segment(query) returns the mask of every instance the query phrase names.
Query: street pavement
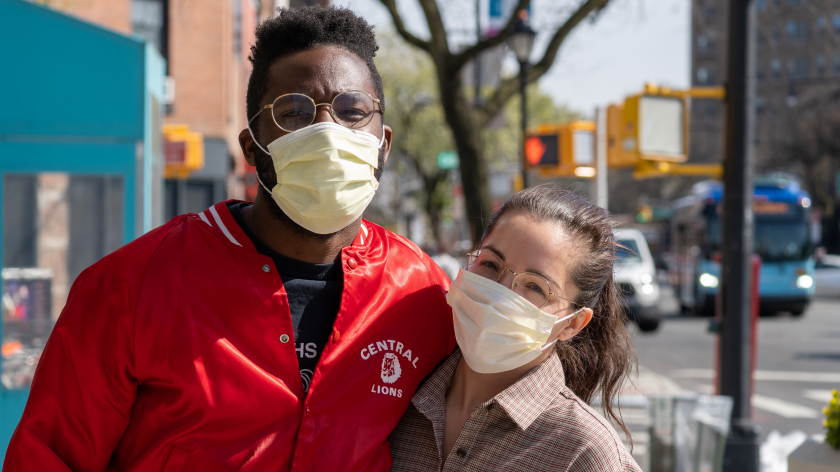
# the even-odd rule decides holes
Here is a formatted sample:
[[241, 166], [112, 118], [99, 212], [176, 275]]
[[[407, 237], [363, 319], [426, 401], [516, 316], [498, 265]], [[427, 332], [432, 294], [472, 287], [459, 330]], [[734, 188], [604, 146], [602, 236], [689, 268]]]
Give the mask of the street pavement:
[[[754, 421], [760, 426], [762, 439], [774, 429], [784, 434], [797, 429], [810, 435], [823, 433], [821, 408], [829, 401], [831, 388], [840, 389], [840, 299], [816, 299], [803, 316], [798, 319], [787, 314], [760, 317], [758, 332], [758, 357], [753, 404]], [[655, 333], [643, 333], [632, 328], [632, 334], [642, 370], [648, 377], [659, 375], [683, 389], [703, 393], [713, 393], [713, 370], [716, 346], [716, 336], [707, 332], [709, 319], [675, 314], [667, 317]], [[645, 390], [647, 381], [640, 384], [641, 390]]]

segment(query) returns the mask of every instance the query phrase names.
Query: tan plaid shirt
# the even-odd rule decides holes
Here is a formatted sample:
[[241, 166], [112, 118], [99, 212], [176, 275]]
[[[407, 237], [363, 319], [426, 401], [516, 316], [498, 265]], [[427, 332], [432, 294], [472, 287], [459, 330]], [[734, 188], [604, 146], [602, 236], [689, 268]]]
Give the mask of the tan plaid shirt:
[[561, 362], [555, 354], [511, 386], [476, 409], [466, 423], [444, 465], [441, 460], [445, 418], [445, 393], [462, 354], [457, 348], [437, 369], [416, 392], [406, 413], [389, 438], [394, 463], [391, 471], [452, 471], [533, 472], [552, 471], [599, 472], [642, 471], [625, 448], [614, 429], [604, 419], [566, 387]]

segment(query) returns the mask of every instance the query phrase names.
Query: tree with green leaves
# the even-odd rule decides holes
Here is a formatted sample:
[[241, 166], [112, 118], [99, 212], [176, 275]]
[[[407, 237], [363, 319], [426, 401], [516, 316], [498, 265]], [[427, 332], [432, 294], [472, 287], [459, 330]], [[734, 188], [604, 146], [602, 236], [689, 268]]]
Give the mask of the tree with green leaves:
[[[488, 165], [481, 132], [519, 91], [519, 77], [505, 78], [477, 107], [467, 97], [461, 80], [464, 67], [482, 53], [503, 44], [511, 35], [512, 28], [518, 18], [516, 13], [528, 7], [531, 0], [518, 0], [504, 28], [497, 35], [477, 41], [458, 52], [453, 52], [440, 7], [436, 0], [418, 0], [429, 32], [429, 37], [425, 39], [417, 36], [408, 30], [405, 22], [397, 7], [396, 0], [379, 0], [387, 8], [398, 34], [412, 46], [428, 54], [434, 67], [437, 86], [444, 115], [452, 134], [460, 160], [461, 177], [465, 195], [466, 207], [473, 239], [477, 239], [483, 232], [485, 219], [493, 212], [488, 187]], [[554, 63], [562, 44], [572, 31], [585, 19], [594, 17], [608, 4], [609, 0], [583, 0], [578, 2], [570, 15], [554, 29], [543, 55], [527, 72], [527, 83], [534, 83], [547, 73]]]

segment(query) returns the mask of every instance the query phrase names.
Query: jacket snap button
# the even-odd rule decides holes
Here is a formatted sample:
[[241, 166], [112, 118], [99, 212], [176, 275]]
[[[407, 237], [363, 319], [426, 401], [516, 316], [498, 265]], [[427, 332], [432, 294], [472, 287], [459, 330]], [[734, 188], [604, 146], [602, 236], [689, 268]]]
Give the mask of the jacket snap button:
[[290, 339], [288, 335], [286, 334], [282, 334], [279, 339], [283, 343], [287, 343], [289, 340]]
[[337, 330], [336, 329], [333, 335], [333, 342], [336, 343], [339, 341], [340, 337], [340, 332]]
[[267, 273], [271, 272], [270, 271], [270, 266], [267, 264], [266, 264], [262, 266], [262, 270]]
[[354, 269], [357, 268], [358, 264], [356, 260], [352, 258], [350, 258], [349, 260], [348, 258], [347, 264], [350, 269]]

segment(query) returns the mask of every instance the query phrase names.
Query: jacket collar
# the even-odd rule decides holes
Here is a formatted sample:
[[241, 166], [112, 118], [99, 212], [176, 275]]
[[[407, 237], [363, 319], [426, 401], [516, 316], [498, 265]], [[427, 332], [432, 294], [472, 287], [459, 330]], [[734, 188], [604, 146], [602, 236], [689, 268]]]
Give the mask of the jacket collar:
[[[566, 390], [562, 363], [557, 354], [553, 354], [549, 358], [506, 389], [485, 403], [484, 407], [494, 403], [499, 405], [512, 420], [524, 431], [546, 410], [553, 404], [558, 397], [563, 397], [562, 392]], [[446, 391], [462, 355], [460, 349], [456, 349], [436, 370], [417, 391], [412, 398], [412, 402], [418, 410], [429, 418], [435, 425], [436, 436], [438, 427], [435, 423], [440, 422], [440, 433], [442, 441], [442, 427], [445, 421], [445, 397]]]
[[[236, 246], [241, 247], [252, 252], [257, 252], [255, 247], [236, 221], [231, 214], [228, 205], [234, 203], [240, 203], [240, 200], [228, 200], [217, 203], [205, 210], [198, 213], [199, 219], [221, 238]], [[369, 246], [374, 237], [374, 233], [371, 229], [371, 224], [363, 219], [361, 225], [359, 232], [350, 247], [364, 247]]]

